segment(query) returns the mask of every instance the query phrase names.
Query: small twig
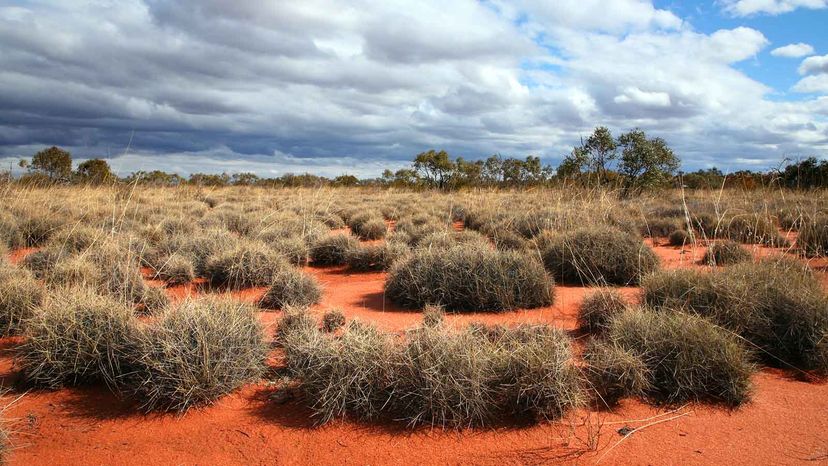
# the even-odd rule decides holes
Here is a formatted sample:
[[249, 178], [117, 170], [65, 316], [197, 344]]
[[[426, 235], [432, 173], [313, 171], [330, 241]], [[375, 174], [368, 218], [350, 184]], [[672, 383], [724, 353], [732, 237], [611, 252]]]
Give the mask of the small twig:
[[635, 433], [648, 427], [665, 422], [677, 419], [692, 413], [688, 411], [679, 415], [664, 419], [652, 422], [639, 427], [632, 430], [623, 437], [616, 443], [611, 447], [605, 451], [603, 455], [596, 461], [596, 465], [598, 463], [609, 453], [616, 447], [629, 437]]

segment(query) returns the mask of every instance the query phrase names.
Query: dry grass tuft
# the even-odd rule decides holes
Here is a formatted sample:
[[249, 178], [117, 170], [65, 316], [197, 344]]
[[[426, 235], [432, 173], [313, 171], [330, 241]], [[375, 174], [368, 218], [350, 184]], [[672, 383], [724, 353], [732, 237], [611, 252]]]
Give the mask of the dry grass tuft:
[[282, 309], [286, 307], [306, 307], [318, 303], [322, 296], [322, 289], [315, 277], [292, 266], [288, 266], [276, 271], [271, 280], [269, 288], [260, 300], [260, 305], [266, 309]]

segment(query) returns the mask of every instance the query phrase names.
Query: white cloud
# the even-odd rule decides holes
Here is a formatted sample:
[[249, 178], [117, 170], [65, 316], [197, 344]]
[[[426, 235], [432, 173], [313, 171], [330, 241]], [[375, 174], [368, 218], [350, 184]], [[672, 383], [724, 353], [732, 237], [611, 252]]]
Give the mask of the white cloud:
[[814, 53], [814, 49], [811, 45], [804, 43], [795, 43], [773, 49], [770, 53], [774, 56], [780, 57], [795, 58], [805, 57]]
[[828, 74], [821, 74], [819, 75], [807, 76], [796, 83], [792, 89], [797, 92], [808, 93], [821, 93], [828, 94]]
[[814, 9], [820, 9], [828, 7], [828, 0], [723, 0], [722, 2], [726, 11], [737, 16], [748, 16], [758, 14], [765, 14], [776, 15], [793, 11], [799, 8]]
[[819, 74], [828, 73], [828, 55], [821, 56], [814, 56], [804, 59], [798, 70], [800, 74], [804, 75], [811, 74]]

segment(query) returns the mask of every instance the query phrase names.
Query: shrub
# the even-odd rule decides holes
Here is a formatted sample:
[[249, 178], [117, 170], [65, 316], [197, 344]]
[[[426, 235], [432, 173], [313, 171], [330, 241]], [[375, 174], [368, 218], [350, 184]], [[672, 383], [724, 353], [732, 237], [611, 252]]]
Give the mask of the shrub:
[[26, 323], [26, 340], [17, 348], [16, 363], [22, 368], [24, 382], [49, 388], [58, 388], [65, 385], [75, 385], [87, 382], [104, 382], [111, 387], [116, 387], [121, 375], [128, 372], [128, 356], [133, 349], [139, 330], [134, 316], [129, 308], [88, 288], [65, 288], [56, 290], [45, 301], [41, 312], [37, 312]]
[[702, 260], [703, 263], [713, 266], [720, 265], [729, 265], [752, 260], [752, 256], [749, 251], [745, 250], [739, 243], [728, 240], [715, 243], [708, 248]]
[[282, 256], [263, 245], [251, 242], [243, 242], [233, 249], [217, 253], [208, 259], [206, 266], [206, 274], [212, 284], [218, 286], [225, 286], [235, 289], [250, 287], [269, 286], [275, 273], [292, 267]]
[[323, 315], [322, 323], [322, 327], [324, 331], [329, 332], [333, 332], [345, 325], [346, 319], [344, 313], [338, 309], [334, 309], [327, 312]]
[[452, 311], [468, 310], [499, 311], [521, 308], [534, 308], [548, 305], [553, 302], [553, 282], [539, 261], [532, 256], [512, 251], [501, 251], [479, 248], [471, 248], [461, 245], [447, 250], [418, 250], [396, 264], [390, 269], [385, 288], [387, 295], [397, 303], [412, 308], [421, 308], [428, 304], [439, 304]]
[[687, 401], [711, 401], [736, 406], [749, 400], [752, 388], [750, 378], [754, 370], [749, 353], [740, 344], [735, 336], [704, 319], [679, 312], [656, 312], [644, 309], [627, 311], [613, 319], [607, 333], [607, 341], [641, 359], [649, 372], [649, 385], [646, 394], [658, 402], [679, 403]]
[[357, 271], [386, 270], [398, 259], [403, 256], [408, 252], [408, 248], [405, 244], [385, 242], [387, 243], [375, 245], [357, 245], [348, 250], [346, 256], [346, 262], [350, 269]]
[[272, 248], [286, 258], [291, 264], [301, 264], [306, 262], [309, 254], [309, 247], [303, 238], [299, 237], [288, 237], [276, 240], [269, 243]]
[[194, 280], [195, 276], [194, 266], [191, 260], [183, 255], [175, 254], [167, 257], [161, 261], [160, 267], [156, 269], [156, 277], [164, 281], [169, 285], [178, 285], [188, 283]]
[[178, 308], [167, 311], [143, 333], [134, 355], [138, 369], [133, 375], [136, 392], [146, 410], [172, 410], [183, 412], [193, 406], [211, 402], [262, 375], [268, 350], [262, 326], [253, 307], [228, 298], [211, 297], [185, 301]]
[[687, 271], [671, 271], [652, 275], [643, 283], [644, 302], [653, 307], [669, 309], [680, 307], [709, 318], [718, 324], [743, 337], [755, 346], [765, 361], [773, 365], [793, 366], [805, 370], [828, 374], [828, 300], [819, 283], [805, 266], [793, 260], [770, 259], [757, 262], [744, 262], [712, 274]]
[[557, 279], [566, 282], [598, 284], [612, 284], [625, 285], [638, 283], [642, 276], [658, 268], [658, 259], [654, 252], [639, 239], [615, 229], [603, 227], [592, 230], [579, 230], [569, 234], [560, 235], [550, 241], [542, 253], [545, 268]]
[[41, 285], [27, 274], [18, 273], [0, 276], [0, 336], [18, 335], [23, 331], [25, 322], [35, 314], [35, 310], [41, 305], [44, 295]]
[[313, 276], [291, 266], [287, 266], [277, 271], [272, 277], [269, 288], [261, 299], [260, 305], [267, 309], [282, 309], [287, 306], [305, 307], [319, 302], [323, 292], [317, 281]]
[[822, 216], [804, 222], [799, 232], [797, 240], [797, 245], [806, 256], [812, 257], [828, 255], [828, 217]]
[[650, 372], [642, 359], [636, 355], [615, 344], [609, 343], [593, 338], [587, 344], [584, 350], [583, 356], [586, 363], [585, 374], [590, 387], [596, 396], [596, 401], [603, 406], [612, 407], [622, 398], [644, 396], [650, 388]]
[[670, 245], [675, 246], [683, 246], [690, 243], [691, 239], [688, 233], [683, 230], [679, 229], [674, 231], [669, 235], [668, 239]]
[[359, 241], [352, 236], [345, 234], [337, 234], [322, 238], [311, 247], [310, 253], [311, 259], [315, 265], [340, 265], [346, 262], [348, 251], [360, 246]]
[[659, 217], [655, 218], [649, 219], [646, 224], [642, 229], [642, 235], [653, 237], [670, 237], [675, 232], [684, 228], [685, 223], [684, 219], [677, 217]]
[[608, 327], [609, 323], [614, 316], [620, 314], [628, 308], [627, 302], [618, 291], [610, 289], [601, 289], [594, 292], [585, 298], [581, 304], [578, 315], [578, 323], [581, 328], [594, 333], [601, 333]]

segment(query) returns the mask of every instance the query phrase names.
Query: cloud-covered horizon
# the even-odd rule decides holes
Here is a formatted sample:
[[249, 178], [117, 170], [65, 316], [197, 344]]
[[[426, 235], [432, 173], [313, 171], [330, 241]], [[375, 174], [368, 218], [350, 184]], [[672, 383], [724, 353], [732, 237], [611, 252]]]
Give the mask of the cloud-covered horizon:
[[[785, 43], [773, 43], [763, 31], [748, 24], [702, 29], [697, 17], [665, 9], [643, 0], [564, 0], [554, 3], [537, 0], [338, 2], [325, 1], [277, 2], [202, 0], [66, 1], [19, 2], [0, 8], [0, 161], [5, 165], [51, 144], [68, 148], [77, 160], [103, 156], [121, 173], [158, 169], [179, 173], [252, 171], [264, 176], [308, 171], [329, 177], [344, 173], [375, 177], [385, 168], [400, 168], [421, 151], [440, 147], [455, 156], [477, 159], [496, 153], [518, 157], [537, 155], [553, 166], [598, 124], [608, 126], [616, 133], [637, 127], [666, 139], [683, 160], [683, 168], [765, 169], [785, 158], [828, 155], [828, 50], [796, 38], [794, 24]], [[814, 0], [715, 0], [705, 14], [731, 18], [765, 15], [783, 20], [786, 13], [802, 8], [822, 12], [826, 2]], [[788, 62], [793, 85], [784, 88], [763, 79], [761, 69], [776, 70]]]

